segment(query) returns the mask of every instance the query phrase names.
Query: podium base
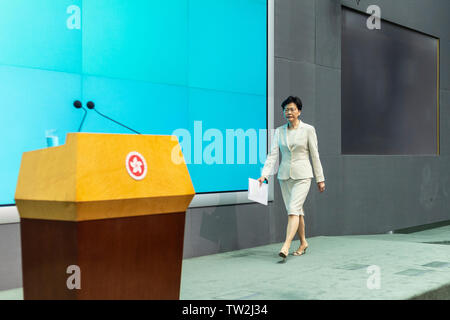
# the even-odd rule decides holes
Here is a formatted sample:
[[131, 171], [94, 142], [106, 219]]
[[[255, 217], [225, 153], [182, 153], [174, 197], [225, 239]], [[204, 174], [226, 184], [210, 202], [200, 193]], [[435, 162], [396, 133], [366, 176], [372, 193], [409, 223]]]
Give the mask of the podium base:
[[[22, 262], [24, 299], [122, 299], [179, 299], [185, 222], [185, 212], [157, 214], [143, 216], [74, 222], [33, 219], [21, 219]], [[70, 269], [68, 274], [69, 266], [79, 266], [79, 273]], [[68, 288], [79, 283], [80, 289]]]

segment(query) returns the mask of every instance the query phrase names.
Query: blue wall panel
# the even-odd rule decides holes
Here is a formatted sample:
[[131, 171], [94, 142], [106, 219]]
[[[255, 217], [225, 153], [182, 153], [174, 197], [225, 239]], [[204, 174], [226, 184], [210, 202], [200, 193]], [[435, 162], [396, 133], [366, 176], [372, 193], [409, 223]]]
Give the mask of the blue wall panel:
[[[67, 132], [77, 132], [83, 113], [72, 106], [73, 101], [93, 101], [99, 111], [144, 134], [176, 134], [182, 142], [187, 131], [192, 137], [191, 149], [183, 148], [184, 155], [194, 154], [194, 121], [202, 121], [206, 134], [209, 127], [223, 133], [223, 159], [226, 155], [225, 130], [249, 129], [258, 135], [254, 146], [234, 144], [234, 162], [228, 164], [208, 163], [208, 159], [200, 159], [200, 163], [188, 163], [196, 192], [233, 191], [247, 189], [247, 177], [258, 175], [266, 150], [266, 134], [259, 136], [260, 130], [266, 129], [266, 0], [219, 0], [215, 1], [195, 0], [16, 0], [0, 2], [0, 111], [2, 115], [0, 132], [4, 138], [0, 145], [2, 156], [0, 160], [0, 204], [13, 204], [15, 190], [22, 152], [46, 147], [46, 130], [55, 129], [60, 143], [64, 144]], [[93, 111], [89, 111], [82, 132], [132, 133], [126, 129], [100, 116]], [[211, 153], [212, 146], [207, 141], [201, 145], [200, 155]], [[238, 152], [246, 154], [245, 163], [237, 163]], [[249, 159], [249, 150], [253, 150], [253, 158]], [[201, 136], [200, 140], [212, 138]], [[251, 162], [256, 157], [257, 163]]]

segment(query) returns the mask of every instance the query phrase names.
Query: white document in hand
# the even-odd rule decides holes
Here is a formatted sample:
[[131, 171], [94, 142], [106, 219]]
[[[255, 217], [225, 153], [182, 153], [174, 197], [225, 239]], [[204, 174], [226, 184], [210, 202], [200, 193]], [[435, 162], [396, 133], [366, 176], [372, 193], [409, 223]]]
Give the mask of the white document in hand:
[[268, 203], [268, 184], [264, 183], [262, 183], [260, 187], [258, 180], [253, 179], [249, 177], [248, 198], [248, 199], [262, 204], [267, 205]]

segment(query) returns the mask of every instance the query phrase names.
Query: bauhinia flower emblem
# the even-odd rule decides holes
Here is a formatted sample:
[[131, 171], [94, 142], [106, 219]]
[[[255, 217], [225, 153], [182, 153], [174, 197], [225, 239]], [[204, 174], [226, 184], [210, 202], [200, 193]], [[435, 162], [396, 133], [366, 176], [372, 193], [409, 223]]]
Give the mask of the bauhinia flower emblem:
[[141, 180], [146, 176], [147, 170], [147, 165], [145, 159], [140, 153], [133, 151], [128, 154], [126, 158], [126, 168], [128, 173], [133, 179], [137, 180]]
[[135, 155], [132, 159], [133, 159], [130, 163], [130, 164], [133, 169], [132, 168], [133, 173], [139, 173], [139, 174], [143, 171], [142, 168], [143, 163], [140, 161], [138, 159]]

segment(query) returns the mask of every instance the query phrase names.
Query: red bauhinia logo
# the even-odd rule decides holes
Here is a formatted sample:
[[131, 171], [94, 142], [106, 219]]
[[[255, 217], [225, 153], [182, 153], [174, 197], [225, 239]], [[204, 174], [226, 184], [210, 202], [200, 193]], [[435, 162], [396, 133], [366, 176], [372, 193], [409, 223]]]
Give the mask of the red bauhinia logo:
[[141, 180], [146, 176], [147, 170], [147, 165], [145, 159], [142, 155], [137, 152], [133, 151], [128, 154], [126, 158], [126, 167], [127, 171], [132, 178], [136, 180]]

